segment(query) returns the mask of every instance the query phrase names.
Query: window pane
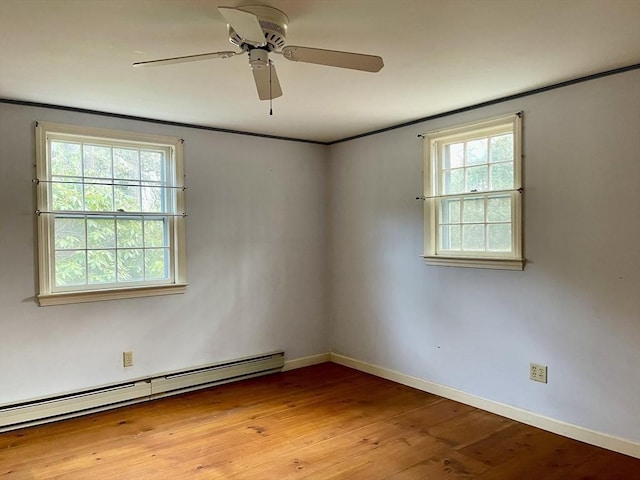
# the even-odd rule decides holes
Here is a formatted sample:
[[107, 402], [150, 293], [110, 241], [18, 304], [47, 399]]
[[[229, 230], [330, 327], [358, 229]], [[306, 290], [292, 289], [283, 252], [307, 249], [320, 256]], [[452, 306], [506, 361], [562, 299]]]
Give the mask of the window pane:
[[88, 281], [89, 284], [97, 284], [112, 283], [116, 282], [116, 255], [115, 250], [93, 250], [87, 252], [87, 259]]
[[441, 201], [441, 223], [460, 223], [460, 205], [461, 203], [459, 199], [451, 200], [445, 199]]
[[443, 194], [449, 194], [464, 193], [464, 169], [456, 169], [454, 170], [450, 170], [444, 171], [443, 184]]
[[487, 222], [511, 222], [511, 196], [504, 196], [502, 197], [492, 197], [487, 200]]
[[163, 207], [164, 204], [163, 199], [163, 188], [157, 187], [148, 187], [144, 186], [146, 187], [142, 187], [142, 211], [147, 212], [161, 212], [165, 211]]
[[485, 225], [463, 225], [463, 249], [466, 250], [480, 251], [485, 250], [485, 241], [484, 237]]
[[55, 176], [61, 175], [82, 177], [81, 145], [76, 143], [67, 143], [56, 141], [52, 141], [50, 145], [51, 163], [51, 174]]
[[165, 219], [155, 219], [151, 220], [147, 219], [144, 222], [144, 247], [161, 247], [168, 246], [167, 237], [165, 234]]
[[[83, 188], [81, 183], [51, 183], [52, 203], [53, 210], [76, 211], [83, 210]], [[81, 179], [76, 179], [54, 177], [52, 178], [52, 182], [61, 181], [69, 182]]]
[[441, 227], [440, 248], [443, 250], [461, 250], [461, 225], [443, 225]]
[[480, 166], [478, 167], [471, 167], [466, 169], [466, 192], [477, 191], [486, 191], [488, 187], [488, 166]]
[[117, 211], [132, 212], [141, 212], [140, 187], [115, 185], [114, 190], [115, 199], [114, 197], [115, 208]]
[[112, 178], [111, 152], [111, 148], [107, 146], [89, 145], [84, 145], [83, 159], [84, 163], [84, 177], [105, 178]]
[[86, 262], [85, 251], [58, 251], [55, 255], [55, 283], [57, 286], [86, 285]]
[[[36, 126], [36, 172], [40, 182], [35, 191], [38, 209], [45, 212], [37, 223], [39, 276], [39, 299], [41, 305], [83, 301], [85, 293], [91, 293], [91, 300], [99, 298], [121, 298], [140, 295], [146, 286], [167, 285], [166, 292], [181, 292], [183, 288], [173, 288], [184, 281], [184, 218], [177, 216], [176, 206], [184, 204], [184, 189], [180, 187], [183, 181], [182, 143], [179, 138], [155, 135], [137, 135], [130, 131], [116, 131], [43, 122]], [[63, 294], [59, 300], [51, 300], [55, 294]], [[459, 146], [456, 156], [463, 156]]]
[[85, 185], [85, 210], [96, 212], [113, 211], [113, 188], [109, 185]]
[[149, 280], [156, 280], [168, 278], [168, 249], [157, 249], [145, 250], [145, 278]]
[[503, 163], [499, 164], [491, 165], [491, 190], [501, 190], [512, 189], [514, 185], [514, 180], [513, 163]]
[[64, 218], [56, 217], [54, 221], [55, 223], [55, 250], [66, 249], [85, 249], [85, 220], [81, 218]]
[[118, 251], [117, 268], [117, 275], [118, 281], [123, 282], [139, 281], [144, 279], [144, 251], [141, 249], [124, 249]]
[[496, 162], [513, 161], [513, 134], [506, 134], [492, 137], [490, 143], [490, 162]]
[[[424, 249], [427, 265], [439, 265], [482, 266], [487, 268], [508, 269], [523, 267], [519, 246], [522, 241], [521, 215], [522, 209], [519, 193], [514, 189], [520, 187], [521, 155], [521, 123], [520, 114], [512, 114], [485, 120], [472, 124], [454, 126], [427, 133], [424, 144], [426, 165], [424, 169], [425, 195], [429, 200], [425, 202], [425, 222]], [[172, 195], [166, 195], [170, 202]], [[493, 261], [498, 259], [510, 262]]]
[[473, 223], [484, 222], [485, 217], [484, 214], [484, 198], [472, 198], [470, 199], [464, 199], [463, 203], [462, 214], [462, 219], [463, 223]]
[[490, 251], [495, 251], [506, 252], [511, 251], [511, 224], [487, 224], [488, 234], [487, 242], [488, 244], [487, 249]]
[[149, 181], [164, 181], [164, 155], [162, 152], [152, 151], [140, 151], [141, 169], [141, 179]]
[[89, 218], [87, 221], [87, 246], [91, 249], [98, 249], [115, 248], [115, 220], [112, 218]]
[[456, 143], [454, 144], [446, 145], [444, 151], [445, 149], [445, 155], [444, 168], [449, 169], [462, 167], [464, 163], [464, 143]]
[[487, 153], [488, 139], [486, 138], [470, 141], [467, 144], [467, 152], [466, 165], [470, 165], [487, 164]]
[[117, 248], [126, 248], [143, 247], [143, 235], [142, 218], [137, 218], [125, 219], [117, 219]]
[[113, 148], [113, 158], [114, 178], [118, 179], [139, 180], [140, 176], [140, 172], [138, 154], [138, 150], [121, 148]]

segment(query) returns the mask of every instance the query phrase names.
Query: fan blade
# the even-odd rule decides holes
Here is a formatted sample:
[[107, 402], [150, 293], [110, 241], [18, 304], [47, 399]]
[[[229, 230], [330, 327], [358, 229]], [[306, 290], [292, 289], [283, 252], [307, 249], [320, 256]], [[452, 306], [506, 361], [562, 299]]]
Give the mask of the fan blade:
[[229, 51], [224, 51], [220, 52], [216, 52], [169, 58], [147, 61], [134, 63], [133, 67], [140, 67], [159, 66], [172, 64], [183, 63], [205, 60], [216, 58], [229, 58], [238, 54], [237, 52]]
[[282, 90], [276, 73], [275, 66], [270, 60], [266, 65], [256, 66], [252, 66], [253, 75], [258, 94], [260, 100], [270, 100], [282, 96]]
[[257, 16], [252, 13], [238, 9], [227, 7], [218, 7], [219, 11], [226, 21], [245, 42], [257, 47], [266, 45], [265, 36]]
[[370, 72], [378, 72], [384, 66], [382, 58], [378, 56], [369, 55], [338, 51], [296, 46], [284, 46], [281, 52], [285, 58], [292, 61], [324, 65]]

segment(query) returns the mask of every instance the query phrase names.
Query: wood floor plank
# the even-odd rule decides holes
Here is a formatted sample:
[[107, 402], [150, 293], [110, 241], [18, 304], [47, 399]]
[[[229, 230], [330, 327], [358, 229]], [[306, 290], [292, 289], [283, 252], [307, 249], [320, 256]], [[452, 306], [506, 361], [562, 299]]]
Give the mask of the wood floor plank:
[[[357, 422], [344, 429], [336, 435], [316, 443], [305, 445], [294, 445], [294, 448], [275, 456], [270, 461], [241, 472], [239, 478], [253, 479], [268, 478], [283, 474], [281, 465], [288, 465], [289, 469], [284, 475], [277, 477], [282, 479], [298, 478], [319, 475], [327, 471], [336, 471], [338, 465], [353, 463], [355, 458], [372, 451], [377, 451], [384, 445], [398, 441], [406, 443], [408, 436], [418, 436], [427, 437], [435, 444], [436, 440], [428, 436], [421, 427], [417, 425], [411, 429], [402, 426], [403, 422], [394, 422], [398, 417], [413, 414], [414, 410], [395, 417], [385, 417], [379, 418], [374, 421]], [[358, 427], [358, 423], [367, 425]], [[430, 408], [426, 406], [419, 410]]]
[[461, 448], [485, 438], [490, 434], [508, 427], [514, 423], [513, 421], [478, 409], [474, 409], [467, 413], [453, 418], [429, 428], [429, 434], [444, 441], [457, 448]]
[[587, 460], [580, 465], [570, 468], [561, 478], [568, 480], [594, 480], [602, 478], [608, 480], [640, 480], [640, 461], [634, 458], [620, 454], [599, 449], [595, 447], [587, 446], [591, 450], [591, 454]]
[[574, 441], [470, 407], [337, 365], [329, 363], [226, 385], [59, 422], [0, 434], [0, 478], [9, 480], [60, 479], [68, 480], [151, 479], [263, 480], [312, 479], [386, 480], [490, 479], [545, 480], [639, 479], [640, 460]]
[[566, 443], [566, 439], [548, 432], [513, 422], [505, 428], [491, 433], [490, 435], [459, 450], [462, 453], [477, 459], [491, 466], [496, 466], [510, 460], [515, 456], [521, 455], [530, 458], [551, 455], [555, 450], [563, 447]]
[[[301, 411], [289, 413], [286, 418], [280, 418], [281, 414], [263, 418], [260, 422], [245, 427], [259, 434], [252, 442], [242, 444], [243, 453], [240, 457], [229, 454], [227, 462], [227, 473], [239, 474], [246, 469], [257, 466], [259, 471], [267, 467], [261, 465], [269, 458], [281, 463], [283, 458], [295, 457], [300, 450], [340, 436], [345, 433], [384, 420], [405, 409], [413, 409], [437, 400], [435, 396], [416, 395], [415, 390], [400, 386], [389, 385], [373, 398], [367, 390], [352, 391], [340, 394], [333, 399], [310, 405]], [[225, 450], [217, 450], [219, 454]]]
[[393, 437], [386, 442], [381, 442], [373, 449], [333, 466], [331, 470], [326, 472], [322, 478], [329, 480], [347, 479], [352, 480], [383, 480], [393, 474], [402, 471], [407, 464], [415, 464], [439, 451], [449, 448], [436, 439], [423, 432], [416, 432]]
[[454, 451], [444, 455], [435, 455], [412, 466], [389, 476], [384, 480], [414, 480], [418, 479], [441, 480], [474, 480], [490, 467], [483, 464], [479, 465], [478, 462], [468, 458], [458, 452]]
[[453, 401], [440, 398], [435, 402], [429, 404], [429, 408], [425, 408], [411, 412], [393, 420], [403, 426], [408, 428], [412, 428], [416, 425], [420, 425], [425, 431], [438, 425], [475, 410], [476, 408]]

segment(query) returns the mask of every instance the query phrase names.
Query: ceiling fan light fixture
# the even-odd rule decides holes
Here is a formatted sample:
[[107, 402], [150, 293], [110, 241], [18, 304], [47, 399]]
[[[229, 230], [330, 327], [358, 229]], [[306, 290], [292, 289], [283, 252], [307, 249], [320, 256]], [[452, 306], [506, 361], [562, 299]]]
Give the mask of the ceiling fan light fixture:
[[252, 69], [258, 69], [263, 68], [267, 66], [269, 61], [268, 56], [268, 52], [265, 50], [260, 48], [256, 48], [249, 51], [249, 63]]

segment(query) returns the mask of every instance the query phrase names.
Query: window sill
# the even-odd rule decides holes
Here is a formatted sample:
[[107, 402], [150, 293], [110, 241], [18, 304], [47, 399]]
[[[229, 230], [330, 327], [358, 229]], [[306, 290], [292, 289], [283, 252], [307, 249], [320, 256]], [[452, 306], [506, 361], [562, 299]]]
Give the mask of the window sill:
[[181, 294], [185, 293], [188, 284], [174, 284], [170, 285], [153, 286], [102, 290], [41, 294], [37, 297], [40, 306], [49, 306], [111, 300], [143, 297], [164, 295]]
[[452, 257], [434, 256], [423, 256], [426, 265], [452, 267], [475, 268], [506, 270], [524, 270], [525, 260], [521, 259], [477, 258]]

